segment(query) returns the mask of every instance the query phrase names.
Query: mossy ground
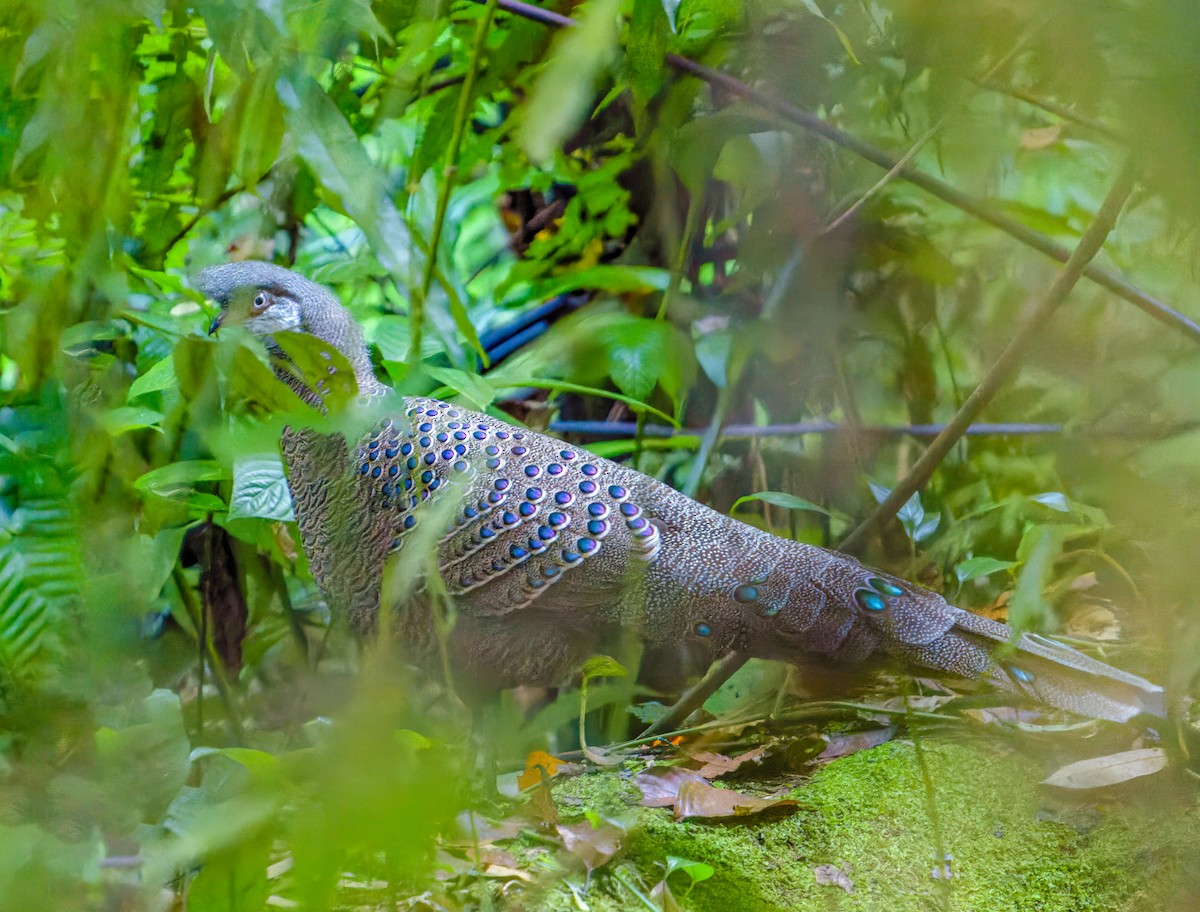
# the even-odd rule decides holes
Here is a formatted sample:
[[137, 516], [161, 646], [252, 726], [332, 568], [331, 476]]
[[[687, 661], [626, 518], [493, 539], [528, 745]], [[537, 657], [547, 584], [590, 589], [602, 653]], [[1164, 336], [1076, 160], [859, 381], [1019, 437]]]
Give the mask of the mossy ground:
[[[679, 856], [714, 866], [715, 876], [698, 884], [682, 902], [692, 912], [711, 910], [940, 910], [1062, 912], [1194, 909], [1200, 885], [1200, 814], [1188, 803], [1163, 810], [1163, 791], [1171, 791], [1169, 778], [1144, 787], [1131, 782], [1116, 793], [1064, 801], [1039, 783], [1046, 773], [1041, 763], [1015, 755], [1001, 755], [990, 745], [923, 742], [929, 789], [912, 742], [896, 741], [834, 761], [790, 792], [803, 806], [790, 817], [722, 823], [673, 820], [669, 810], [641, 809], [626, 836], [623, 858], [593, 876], [585, 899], [593, 912], [646, 907], [624, 884], [653, 884], [661, 878], [666, 855]], [[628, 781], [606, 771], [569, 780], [555, 789], [561, 807], [587, 807], [604, 816], [628, 811], [639, 797]], [[580, 909], [575, 899], [562, 886], [536, 899], [526, 894], [521, 909]], [[816, 883], [815, 866], [840, 865], [854, 884], [854, 892]], [[937, 854], [932, 808], [940, 827], [944, 849], [953, 858], [950, 882], [933, 877]], [[677, 873], [671, 882], [681, 899], [688, 879]]]

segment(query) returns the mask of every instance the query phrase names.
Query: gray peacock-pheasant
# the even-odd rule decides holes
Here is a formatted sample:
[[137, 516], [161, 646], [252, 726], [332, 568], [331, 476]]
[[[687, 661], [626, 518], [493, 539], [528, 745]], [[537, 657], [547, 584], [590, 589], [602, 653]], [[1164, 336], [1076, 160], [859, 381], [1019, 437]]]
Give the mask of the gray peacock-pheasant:
[[[303, 375], [274, 338], [288, 332], [312, 335], [338, 351], [352, 367], [359, 391], [387, 414], [365, 438], [350, 444], [339, 434], [298, 427], [284, 430], [282, 448], [302, 541], [314, 575], [332, 609], [364, 633], [376, 625], [384, 564], [422, 522], [437, 522], [437, 568], [458, 612], [447, 646], [459, 688], [481, 693], [523, 684], [562, 684], [589, 656], [606, 651], [633, 632], [642, 639], [650, 662], [680, 647], [708, 660], [732, 650], [799, 663], [808, 654], [855, 662], [880, 651], [919, 667], [976, 678], [1085, 715], [1123, 721], [1141, 713], [1163, 715], [1162, 688], [1065, 646], [958, 609], [938, 595], [831, 551], [779, 538], [705, 507], [656, 480], [553, 438], [436, 400], [398, 397], [374, 377], [360, 328], [330, 290], [272, 263], [244, 261], [203, 269], [195, 283], [222, 308], [211, 329], [237, 322], [266, 340], [278, 376], [309, 404], [322, 407], [325, 377]], [[395, 605], [396, 628], [418, 655], [438, 654], [431, 608], [418, 593], [406, 606]]]

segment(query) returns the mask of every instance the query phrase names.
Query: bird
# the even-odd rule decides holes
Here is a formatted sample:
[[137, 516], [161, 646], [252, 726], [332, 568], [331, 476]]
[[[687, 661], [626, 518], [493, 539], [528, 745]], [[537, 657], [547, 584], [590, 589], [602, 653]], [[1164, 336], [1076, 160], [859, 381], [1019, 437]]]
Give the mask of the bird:
[[[365, 636], [380, 626], [384, 566], [410, 540], [428, 541], [436, 552], [436, 573], [455, 613], [449, 634], [440, 629], [431, 585], [418, 585], [402, 604], [385, 604], [389, 626], [417, 656], [439, 656], [462, 691], [482, 695], [522, 685], [559, 686], [590, 658], [634, 637], [644, 646], [643, 669], [680, 650], [708, 662], [731, 652], [803, 665], [809, 657], [851, 663], [881, 653], [914, 667], [975, 679], [1087, 717], [1126, 722], [1142, 714], [1165, 716], [1163, 688], [1037, 633], [1028, 633], [953, 606], [940, 595], [839, 552], [778, 537], [700, 504], [656, 479], [561, 440], [433, 398], [399, 396], [375, 377], [361, 329], [333, 291], [275, 263], [247, 260], [211, 266], [197, 273], [193, 284], [220, 308], [208, 332], [236, 324], [264, 339], [276, 375], [310, 406], [326, 411], [327, 375], [342, 363], [352, 372], [359, 399], [376, 416], [359, 439], [316, 426], [284, 428], [281, 447], [300, 535], [310, 568], [332, 611]], [[289, 332], [311, 337], [322, 350], [316, 366], [303, 370], [285, 349]]]

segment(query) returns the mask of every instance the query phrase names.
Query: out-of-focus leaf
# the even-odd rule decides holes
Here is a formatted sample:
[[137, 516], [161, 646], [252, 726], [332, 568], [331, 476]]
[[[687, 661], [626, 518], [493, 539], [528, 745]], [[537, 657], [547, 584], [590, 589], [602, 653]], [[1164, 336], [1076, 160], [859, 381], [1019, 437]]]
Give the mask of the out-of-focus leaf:
[[1035, 495], [1030, 498], [1034, 502], [1039, 503], [1056, 511], [1066, 513], [1070, 512], [1071, 508], [1065, 495], [1060, 492], [1048, 492], [1041, 494]]
[[589, 658], [584, 664], [581, 674], [584, 681], [600, 677], [623, 677], [628, 675], [627, 669], [614, 659], [608, 656], [600, 655]]
[[1078, 789], [1098, 788], [1113, 785], [1160, 771], [1168, 766], [1166, 752], [1160, 748], [1146, 748], [1121, 752], [1075, 762], [1061, 768], [1045, 779], [1043, 783], [1063, 788]]
[[114, 436], [135, 430], [147, 428], [152, 428], [162, 431], [157, 426], [164, 416], [160, 413], [150, 409], [131, 406], [124, 406], [102, 413], [102, 423], [107, 431]]
[[229, 470], [215, 460], [189, 460], [167, 464], [144, 474], [133, 483], [136, 489], [166, 497], [173, 497], [190, 490], [195, 482], [225, 480], [229, 479]]
[[825, 886], [836, 886], [842, 889], [847, 893], [854, 893], [854, 885], [847, 872], [841, 867], [830, 864], [816, 865], [813, 870], [815, 880], [818, 885]]
[[987, 576], [993, 573], [1011, 569], [1017, 566], [1017, 562], [1000, 560], [995, 558], [984, 556], [979, 556], [966, 559], [958, 564], [955, 570], [955, 574], [959, 583], [965, 583], [971, 580]]
[[141, 395], [174, 387], [177, 383], [173, 360], [168, 357], [157, 362], [131, 384], [127, 396], [127, 401], [131, 402]]
[[527, 756], [524, 770], [517, 780], [518, 788], [522, 791], [547, 779], [554, 777], [565, 762], [541, 750], [534, 750]]
[[558, 826], [557, 831], [568, 851], [582, 861], [587, 870], [591, 871], [606, 864], [620, 849], [623, 831], [614, 825], [605, 824], [595, 827], [587, 820], [575, 824]]
[[578, 126], [594, 93], [596, 80], [602, 71], [615, 56], [618, 47], [620, 0], [590, 0], [577, 9], [576, 27], [563, 30], [556, 36], [549, 60], [533, 86], [518, 135], [522, 146], [533, 161], [541, 163], [549, 160]]

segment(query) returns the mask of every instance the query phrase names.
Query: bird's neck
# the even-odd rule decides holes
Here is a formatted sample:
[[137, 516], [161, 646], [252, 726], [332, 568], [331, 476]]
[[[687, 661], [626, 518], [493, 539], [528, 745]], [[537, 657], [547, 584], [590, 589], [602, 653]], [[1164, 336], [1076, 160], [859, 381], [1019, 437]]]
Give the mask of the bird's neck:
[[[302, 330], [328, 344], [346, 359], [352, 369], [360, 396], [370, 398], [384, 395], [390, 390], [376, 379], [367, 348], [360, 328], [341, 305], [320, 309]], [[298, 376], [295, 366], [278, 347], [272, 345], [272, 354], [277, 363], [276, 372], [304, 401], [324, 411], [323, 397], [321, 390], [326, 378]]]

